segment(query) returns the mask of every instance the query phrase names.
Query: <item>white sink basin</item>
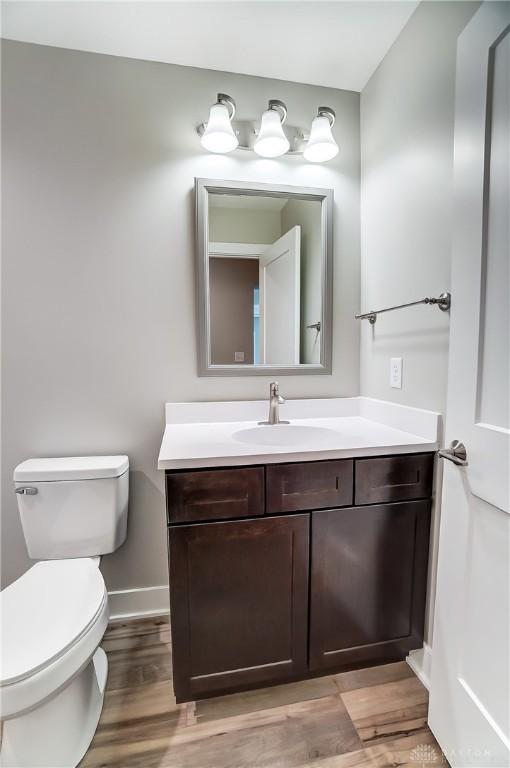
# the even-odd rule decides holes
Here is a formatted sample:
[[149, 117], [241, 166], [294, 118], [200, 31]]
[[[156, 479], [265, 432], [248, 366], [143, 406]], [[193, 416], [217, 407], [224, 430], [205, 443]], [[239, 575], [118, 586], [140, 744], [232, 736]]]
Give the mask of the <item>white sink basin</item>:
[[253, 428], [243, 429], [233, 433], [232, 438], [240, 443], [264, 446], [297, 446], [302, 445], [308, 448], [312, 448], [319, 445], [324, 448], [334, 444], [338, 444], [340, 434], [338, 431], [326, 428], [306, 425], [280, 424], [276, 425], [261, 425]]

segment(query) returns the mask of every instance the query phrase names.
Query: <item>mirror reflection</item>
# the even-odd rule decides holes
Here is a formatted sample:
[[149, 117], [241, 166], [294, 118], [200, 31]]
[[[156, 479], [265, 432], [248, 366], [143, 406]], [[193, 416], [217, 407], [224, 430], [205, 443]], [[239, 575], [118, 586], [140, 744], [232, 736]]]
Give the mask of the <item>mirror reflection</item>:
[[322, 293], [324, 258], [322, 199], [304, 199], [294, 195], [211, 193], [207, 194], [208, 208], [208, 235], [207, 240], [209, 311], [209, 332], [210, 364], [217, 366], [291, 366], [303, 364], [321, 365], [321, 333], [323, 329], [323, 297]]

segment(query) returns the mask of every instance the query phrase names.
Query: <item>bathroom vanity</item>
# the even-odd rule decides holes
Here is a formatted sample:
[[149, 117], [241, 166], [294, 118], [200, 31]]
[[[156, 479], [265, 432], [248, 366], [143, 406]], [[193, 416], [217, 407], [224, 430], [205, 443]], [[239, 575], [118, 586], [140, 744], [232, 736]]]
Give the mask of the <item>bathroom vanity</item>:
[[[291, 425], [257, 426], [256, 414], [265, 417], [266, 403], [169, 404], [159, 467], [165, 471], [170, 564], [170, 595], [175, 694], [179, 702], [404, 658], [411, 649], [422, 647], [434, 454], [437, 444], [438, 415], [360, 398], [339, 400], [294, 401], [283, 406], [283, 415], [291, 420]], [[395, 425], [405, 420], [416, 432], [404, 432]]]

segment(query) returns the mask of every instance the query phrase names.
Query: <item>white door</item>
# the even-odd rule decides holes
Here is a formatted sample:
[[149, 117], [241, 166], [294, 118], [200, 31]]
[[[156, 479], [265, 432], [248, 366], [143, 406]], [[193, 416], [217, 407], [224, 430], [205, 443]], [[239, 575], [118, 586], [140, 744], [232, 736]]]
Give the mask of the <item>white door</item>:
[[264, 251], [259, 260], [260, 320], [260, 363], [265, 364], [282, 365], [299, 364], [300, 360], [300, 251], [301, 229], [299, 225], [292, 228]]
[[439, 546], [438, 579], [434, 625], [429, 724], [452, 767], [501, 767], [510, 765], [510, 667], [510, 609], [509, 406], [510, 392], [509, 369], [509, 246], [510, 201], [509, 196], [510, 3], [488, 2], [482, 5], [458, 40], [454, 169], [455, 199], [452, 268], [452, 302], [446, 432], [446, 445], [457, 439], [465, 445], [468, 465], [463, 467], [445, 459]]

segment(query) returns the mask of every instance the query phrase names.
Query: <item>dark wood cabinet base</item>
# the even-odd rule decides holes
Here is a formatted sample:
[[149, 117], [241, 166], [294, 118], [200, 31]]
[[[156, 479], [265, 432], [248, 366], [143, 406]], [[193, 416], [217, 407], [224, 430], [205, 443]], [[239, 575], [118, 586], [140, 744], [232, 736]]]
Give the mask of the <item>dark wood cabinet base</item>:
[[[433, 454], [370, 459], [371, 472], [356, 473], [356, 466], [365, 460], [302, 463], [294, 465], [200, 471], [167, 477], [167, 504], [169, 515], [169, 543], [172, 640], [175, 696], [179, 703], [405, 659], [409, 651], [422, 645], [427, 573]], [[370, 500], [385, 499], [391, 491], [392, 501], [352, 506], [355, 488], [369, 488]], [[232, 498], [250, 500], [239, 508], [239, 519], [227, 520]], [[331, 508], [309, 508], [320, 499], [332, 499], [338, 506]], [[207, 517], [200, 521], [201, 509]], [[245, 516], [253, 503], [251, 516]]]
[[266, 680], [242, 683], [238, 682], [235, 686], [229, 685], [224, 688], [214, 688], [195, 696], [191, 695], [187, 686], [181, 689], [173, 679], [173, 687], [176, 703], [180, 704], [192, 701], [211, 699], [232, 694], [256, 690], [262, 688], [270, 688], [291, 683], [319, 678], [323, 678], [327, 675], [334, 675], [352, 671], [385, 665], [405, 660], [410, 650], [413, 650], [422, 646], [422, 641], [407, 648], [404, 643], [400, 648], [396, 646], [386, 649], [385, 653], [381, 650], [379, 655], [373, 654], [369, 661], [347, 661], [347, 659], [330, 667], [318, 670], [306, 670], [300, 673], [292, 674], [286, 677], [270, 677]]

